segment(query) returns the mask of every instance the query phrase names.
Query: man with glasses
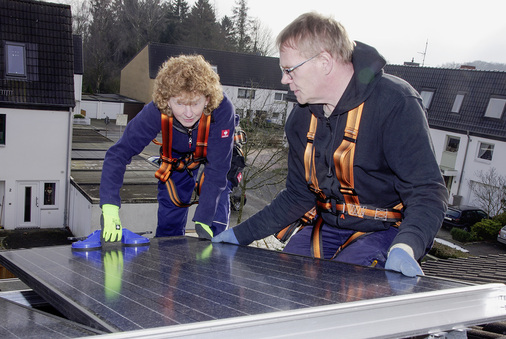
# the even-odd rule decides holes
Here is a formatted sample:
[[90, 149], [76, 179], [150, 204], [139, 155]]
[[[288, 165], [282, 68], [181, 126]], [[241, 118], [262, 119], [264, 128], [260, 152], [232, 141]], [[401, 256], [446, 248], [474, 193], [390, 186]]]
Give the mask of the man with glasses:
[[320, 247], [321, 257], [366, 266], [384, 267], [411, 276], [423, 274], [418, 262], [430, 248], [443, 220], [447, 205], [448, 194], [434, 155], [425, 113], [420, 96], [409, 84], [398, 78], [384, 73], [385, 60], [374, 48], [359, 42], [351, 41], [342, 25], [331, 18], [314, 13], [306, 13], [296, 19], [279, 34], [277, 41], [280, 52], [281, 82], [288, 85], [299, 103], [290, 114], [285, 129], [289, 144], [288, 175], [285, 189], [265, 208], [244, 222], [212, 239], [215, 242], [226, 242], [245, 245], [279, 231], [300, 218], [316, 205], [319, 218], [316, 223], [308, 225], [291, 237], [284, 251], [309, 256], [314, 255], [316, 247]]

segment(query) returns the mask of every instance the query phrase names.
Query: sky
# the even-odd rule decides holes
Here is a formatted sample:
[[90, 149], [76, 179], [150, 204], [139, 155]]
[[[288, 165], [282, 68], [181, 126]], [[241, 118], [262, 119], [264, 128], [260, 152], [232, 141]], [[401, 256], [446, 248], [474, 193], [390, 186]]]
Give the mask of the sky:
[[[477, 60], [496, 63], [506, 63], [506, 22], [504, 15], [506, 8], [506, 0], [482, 0], [478, 1], [460, 0], [426, 0], [420, 1], [396, 0], [248, 0], [248, 15], [258, 19], [271, 30], [273, 40], [283, 28], [301, 14], [314, 10], [320, 13], [331, 16], [343, 24], [351, 38], [373, 46], [381, 53], [390, 64], [402, 64], [406, 61], [412, 61], [431, 67], [436, 67], [446, 63], [456, 63], [463, 64]], [[231, 16], [236, 0], [210, 0], [220, 18], [226, 15]], [[194, 4], [195, 0], [188, 0], [190, 6]]]

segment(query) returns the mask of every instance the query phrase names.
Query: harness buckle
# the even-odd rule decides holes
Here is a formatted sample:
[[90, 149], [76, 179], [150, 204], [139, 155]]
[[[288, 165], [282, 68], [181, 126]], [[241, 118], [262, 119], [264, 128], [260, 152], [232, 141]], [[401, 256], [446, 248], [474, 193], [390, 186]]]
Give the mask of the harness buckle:
[[357, 196], [357, 194], [354, 188], [350, 187], [340, 187], [339, 190], [340, 193], [344, 195], [348, 195]]
[[387, 221], [388, 213], [388, 209], [384, 208], [376, 208], [375, 212], [374, 219], [375, 220]]
[[350, 204], [346, 204], [346, 208], [348, 215], [354, 216], [356, 217], [363, 218], [365, 214], [367, 207], [360, 205]]

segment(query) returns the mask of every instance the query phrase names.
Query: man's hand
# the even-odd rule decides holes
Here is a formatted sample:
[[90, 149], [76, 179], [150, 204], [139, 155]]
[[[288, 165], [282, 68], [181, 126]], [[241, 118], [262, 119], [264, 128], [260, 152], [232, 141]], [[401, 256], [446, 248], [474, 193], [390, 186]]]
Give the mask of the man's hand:
[[222, 242], [229, 243], [237, 245], [239, 245], [239, 243], [234, 233], [233, 229], [227, 229], [221, 233], [211, 239], [212, 242]]
[[119, 216], [119, 207], [114, 205], [108, 204], [104, 204], [102, 207], [101, 223], [102, 231], [102, 237], [103, 241], [108, 242], [112, 242], [121, 241], [122, 235], [122, 229], [121, 222]]
[[197, 234], [199, 238], [204, 239], [211, 240], [213, 236], [213, 232], [210, 227], [206, 224], [199, 222], [195, 222], [195, 229]]
[[411, 256], [408, 252], [401, 248], [394, 248], [390, 251], [384, 268], [400, 272], [406, 276], [414, 277], [418, 275], [423, 275], [423, 272], [417, 261]]

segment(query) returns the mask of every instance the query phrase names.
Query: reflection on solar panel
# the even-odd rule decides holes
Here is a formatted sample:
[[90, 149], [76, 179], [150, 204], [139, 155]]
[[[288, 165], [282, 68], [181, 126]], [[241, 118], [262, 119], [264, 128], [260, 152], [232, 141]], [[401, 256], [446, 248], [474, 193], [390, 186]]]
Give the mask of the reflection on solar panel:
[[[151, 245], [140, 247], [123, 247], [119, 244], [108, 244], [100, 250], [84, 252], [72, 251], [70, 245], [0, 252], [0, 262], [71, 320], [105, 331], [116, 332], [148, 329], [181, 335], [193, 333], [238, 330], [248, 324], [285, 334], [290, 331], [311, 330], [304, 322], [316, 316], [323, 331], [327, 317], [329, 326], [360, 336], [354, 323], [377, 322], [371, 329], [376, 337], [387, 336], [393, 333], [413, 333], [430, 330], [431, 326], [454, 326], [506, 318], [504, 297], [506, 293], [502, 284], [475, 286], [459, 282], [426, 277], [410, 278], [392, 272], [264, 250], [256, 248], [212, 243], [189, 237], [151, 239]], [[289, 326], [280, 325], [286, 322], [295, 322]], [[361, 331], [366, 331], [368, 327], [361, 324]], [[405, 322], [399, 322], [398, 317], [405, 317]], [[396, 327], [388, 324], [395, 320]], [[419, 319], [412, 324], [410, 319]], [[420, 320], [421, 313], [426, 315]]]

